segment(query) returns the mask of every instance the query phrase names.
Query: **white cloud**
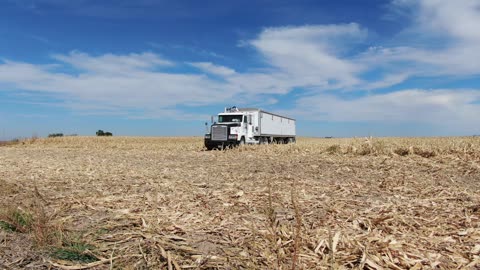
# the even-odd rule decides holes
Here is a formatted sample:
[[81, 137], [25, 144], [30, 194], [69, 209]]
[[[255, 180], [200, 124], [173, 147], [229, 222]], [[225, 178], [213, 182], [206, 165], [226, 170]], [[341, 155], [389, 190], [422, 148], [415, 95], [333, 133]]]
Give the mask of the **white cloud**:
[[256, 38], [245, 44], [249, 44], [258, 51], [265, 62], [270, 68], [263, 72], [249, 72], [232, 76], [227, 80], [236, 86], [241, 87], [243, 91], [284, 94], [296, 87], [315, 91], [330, 90], [363, 90], [384, 89], [403, 82], [414, 76], [419, 77], [450, 76], [456, 77], [476, 75], [480, 75], [480, 61], [473, 60], [480, 57], [480, 30], [480, 3], [476, 0], [443, 1], [438, 0], [397, 0], [392, 2], [392, 9], [408, 9], [411, 22], [402, 32], [403, 37], [384, 42], [390, 46], [378, 46], [359, 53], [357, 45], [366, 45], [368, 40], [368, 31], [357, 24], [291, 26], [266, 28]]
[[18, 62], [7, 61], [0, 65], [0, 83], [8, 85], [10, 89], [26, 90], [41, 93], [55, 93], [57, 97], [69, 101], [63, 105], [73, 108], [88, 110], [88, 105], [94, 103], [97, 107], [104, 106], [106, 114], [110, 112], [112, 107], [118, 110], [140, 109], [147, 113], [173, 107], [179, 104], [187, 106], [199, 106], [232, 99], [236, 92], [232, 91], [224, 91], [230, 87], [199, 74], [179, 74], [163, 72], [154, 69], [171, 63], [161, 59], [156, 55], [147, 53], [143, 54], [133, 54], [121, 56], [107, 55], [95, 57], [82, 53], [74, 53], [67, 55], [56, 55], [55, 59], [62, 61], [61, 65], [69, 65], [80, 69], [79, 75], [73, 75], [55, 71], [61, 68], [60, 64], [44, 66]]
[[480, 13], [480, 2], [477, 0], [457, 0], [453, 1], [445, 0], [424, 0], [419, 2], [420, 9], [420, 13], [417, 20], [422, 28], [439, 33], [446, 34], [461, 41], [468, 42], [476, 42], [480, 41]]
[[58, 55], [60, 54], [53, 55], [54, 58], [60, 61], [87, 72], [98, 73], [102, 73], [121, 74], [128, 75], [130, 72], [138, 70], [147, 70], [161, 66], [173, 66], [172, 62], [161, 58], [157, 55], [152, 53], [148, 53], [122, 55], [106, 54], [96, 57], [91, 56], [85, 53], [74, 51], [66, 55]]
[[388, 74], [381, 79], [377, 81], [371, 82], [365, 82], [362, 86], [362, 90], [370, 90], [386, 88], [400, 83], [406, 80], [410, 75], [409, 73], [405, 72], [404, 73], [394, 74]]
[[442, 76], [446, 75], [457, 76], [480, 75], [480, 61], [474, 61], [480, 58], [480, 13], [480, 0], [458, 0], [454, 1], [444, 0], [397, 0], [392, 2], [393, 9], [402, 10], [408, 10], [412, 21], [410, 26], [400, 33], [396, 45], [388, 47], [375, 47], [361, 54], [356, 60], [361, 63], [375, 64], [394, 73], [408, 70], [410, 75], [425, 76]]
[[334, 87], [339, 87], [354, 84], [359, 81], [355, 76], [364, 68], [340, 56], [348, 52], [348, 46], [345, 45], [364, 40], [367, 31], [362, 29], [358, 25], [352, 23], [343, 25], [330, 25], [268, 28], [262, 31], [258, 38], [249, 43], [259, 51], [266, 60], [268, 64], [291, 77], [293, 86], [324, 86], [327, 81], [335, 81], [335, 83], [330, 83], [329, 86]]
[[62, 73], [51, 74], [51, 72], [55, 65], [36, 65], [27, 63], [8, 61], [4, 61], [4, 63], [0, 65], [0, 83], [7, 84], [11, 87], [23, 90], [30, 90], [50, 92], [62, 92], [62, 90], [54, 87], [55, 85], [64, 80], [68, 80], [72, 76]]
[[318, 25], [294, 27], [272, 27], [264, 29], [256, 38], [247, 42], [243, 42], [243, 46], [250, 46], [257, 51], [267, 67], [261, 70], [251, 70], [243, 73], [235, 72], [229, 68], [217, 66], [211, 63], [195, 64], [206, 72], [224, 76], [225, 81], [233, 88], [240, 93], [247, 93], [253, 96], [260, 94], [286, 94], [294, 88], [302, 88], [312, 90], [339, 89], [362, 83], [358, 76], [366, 68], [363, 64], [358, 64], [347, 59], [352, 45], [363, 41], [368, 32], [355, 23], [338, 25]]
[[227, 67], [216, 65], [209, 62], [195, 62], [189, 64], [205, 72], [221, 76], [228, 76], [232, 75], [236, 73], [235, 70], [231, 69]]
[[460, 89], [433, 90], [415, 89], [409, 89], [385, 94], [369, 95], [354, 99], [343, 99], [333, 95], [325, 94], [316, 95], [300, 98], [297, 102], [297, 108], [289, 113], [304, 118], [308, 118], [312, 120], [356, 122], [361, 121], [365, 122], [372, 121], [377, 121], [389, 123], [407, 122], [414, 123], [427, 123], [439, 125], [471, 127], [477, 128], [480, 123], [480, 104], [480, 90]]
[[252, 95], [261, 94], [287, 94], [295, 84], [293, 75], [288, 74], [279, 72], [263, 73], [257, 73], [254, 72], [250, 73], [245, 73], [237, 74], [228, 78], [228, 83], [238, 91], [243, 93]]

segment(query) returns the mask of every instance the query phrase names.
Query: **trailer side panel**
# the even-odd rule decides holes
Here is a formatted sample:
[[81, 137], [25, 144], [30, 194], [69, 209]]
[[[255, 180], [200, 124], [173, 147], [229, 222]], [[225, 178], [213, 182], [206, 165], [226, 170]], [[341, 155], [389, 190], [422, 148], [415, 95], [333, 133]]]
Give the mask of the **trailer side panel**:
[[260, 115], [260, 129], [261, 135], [282, 136], [282, 137], [295, 136], [296, 132], [296, 125], [295, 120], [277, 115], [268, 113], [261, 110]]

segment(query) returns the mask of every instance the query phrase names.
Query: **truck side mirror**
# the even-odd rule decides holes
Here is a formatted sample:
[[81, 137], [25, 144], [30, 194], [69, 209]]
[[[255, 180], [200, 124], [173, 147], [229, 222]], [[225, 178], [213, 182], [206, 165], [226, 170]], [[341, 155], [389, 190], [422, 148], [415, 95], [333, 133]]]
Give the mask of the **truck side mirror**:
[[211, 116], [211, 123], [215, 122], [214, 121], [214, 116]]

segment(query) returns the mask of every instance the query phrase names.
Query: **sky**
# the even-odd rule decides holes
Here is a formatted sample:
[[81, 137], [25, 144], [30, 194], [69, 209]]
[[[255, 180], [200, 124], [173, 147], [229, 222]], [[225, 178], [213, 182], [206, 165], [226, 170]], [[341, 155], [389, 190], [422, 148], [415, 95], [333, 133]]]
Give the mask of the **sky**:
[[99, 129], [126, 136], [202, 136], [205, 130], [204, 123], [228, 106], [256, 107], [297, 119], [297, 135], [302, 136], [334, 137], [389, 136], [466, 136], [480, 133], [480, 0], [382, 0], [294, 1], [272, 0], [246, 1], [209, 0], [205, 1], [123, 0], [0, 0], [0, 140], [20, 137], [43, 136], [53, 133], [92, 135]]

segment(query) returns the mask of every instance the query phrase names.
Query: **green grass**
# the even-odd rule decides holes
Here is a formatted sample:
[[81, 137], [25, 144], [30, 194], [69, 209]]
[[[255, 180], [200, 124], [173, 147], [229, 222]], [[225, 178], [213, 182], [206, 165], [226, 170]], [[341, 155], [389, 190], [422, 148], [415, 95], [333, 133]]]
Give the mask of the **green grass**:
[[80, 240], [80, 237], [75, 237], [68, 240], [64, 241], [61, 247], [56, 247], [52, 249], [51, 256], [56, 259], [64, 260], [81, 263], [88, 263], [93, 262], [99, 260], [95, 256], [85, 252], [88, 250], [90, 251], [95, 249], [95, 247], [84, 242]]
[[109, 231], [109, 230], [105, 228], [101, 228], [99, 229], [95, 232], [99, 235], [102, 235], [108, 233]]
[[326, 152], [332, 154], [336, 153], [340, 153], [341, 151], [341, 146], [337, 144], [336, 144], [329, 146], [326, 150]]
[[96, 257], [90, 254], [83, 253], [83, 251], [77, 249], [67, 248], [62, 247], [60, 248], [54, 248], [51, 254], [52, 257], [56, 259], [82, 263], [88, 263], [93, 262], [98, 260]]
[[23, 211], [19, 209], [13, 209], [5, 211], [5, 213], [0, 215], [2, 219], [0, 222], [0, 228], [9, 231], [13, 231], [25, 233], [30, 232], [32, 227], [33, 221], [33, 215], [28, 212]]
[[14, 232], [16, 231], [16, 227], [13, 225], [9, 223], [2, 220], [0, 220], [0, 228], [8, 232]]
[[32, 227], [33, 217], [30, 213], [26, 212], [18, 211], [19, 210], [12, 212], [12, 219], [16, 225], [23, 227], [21, 228], [29, 229]]

